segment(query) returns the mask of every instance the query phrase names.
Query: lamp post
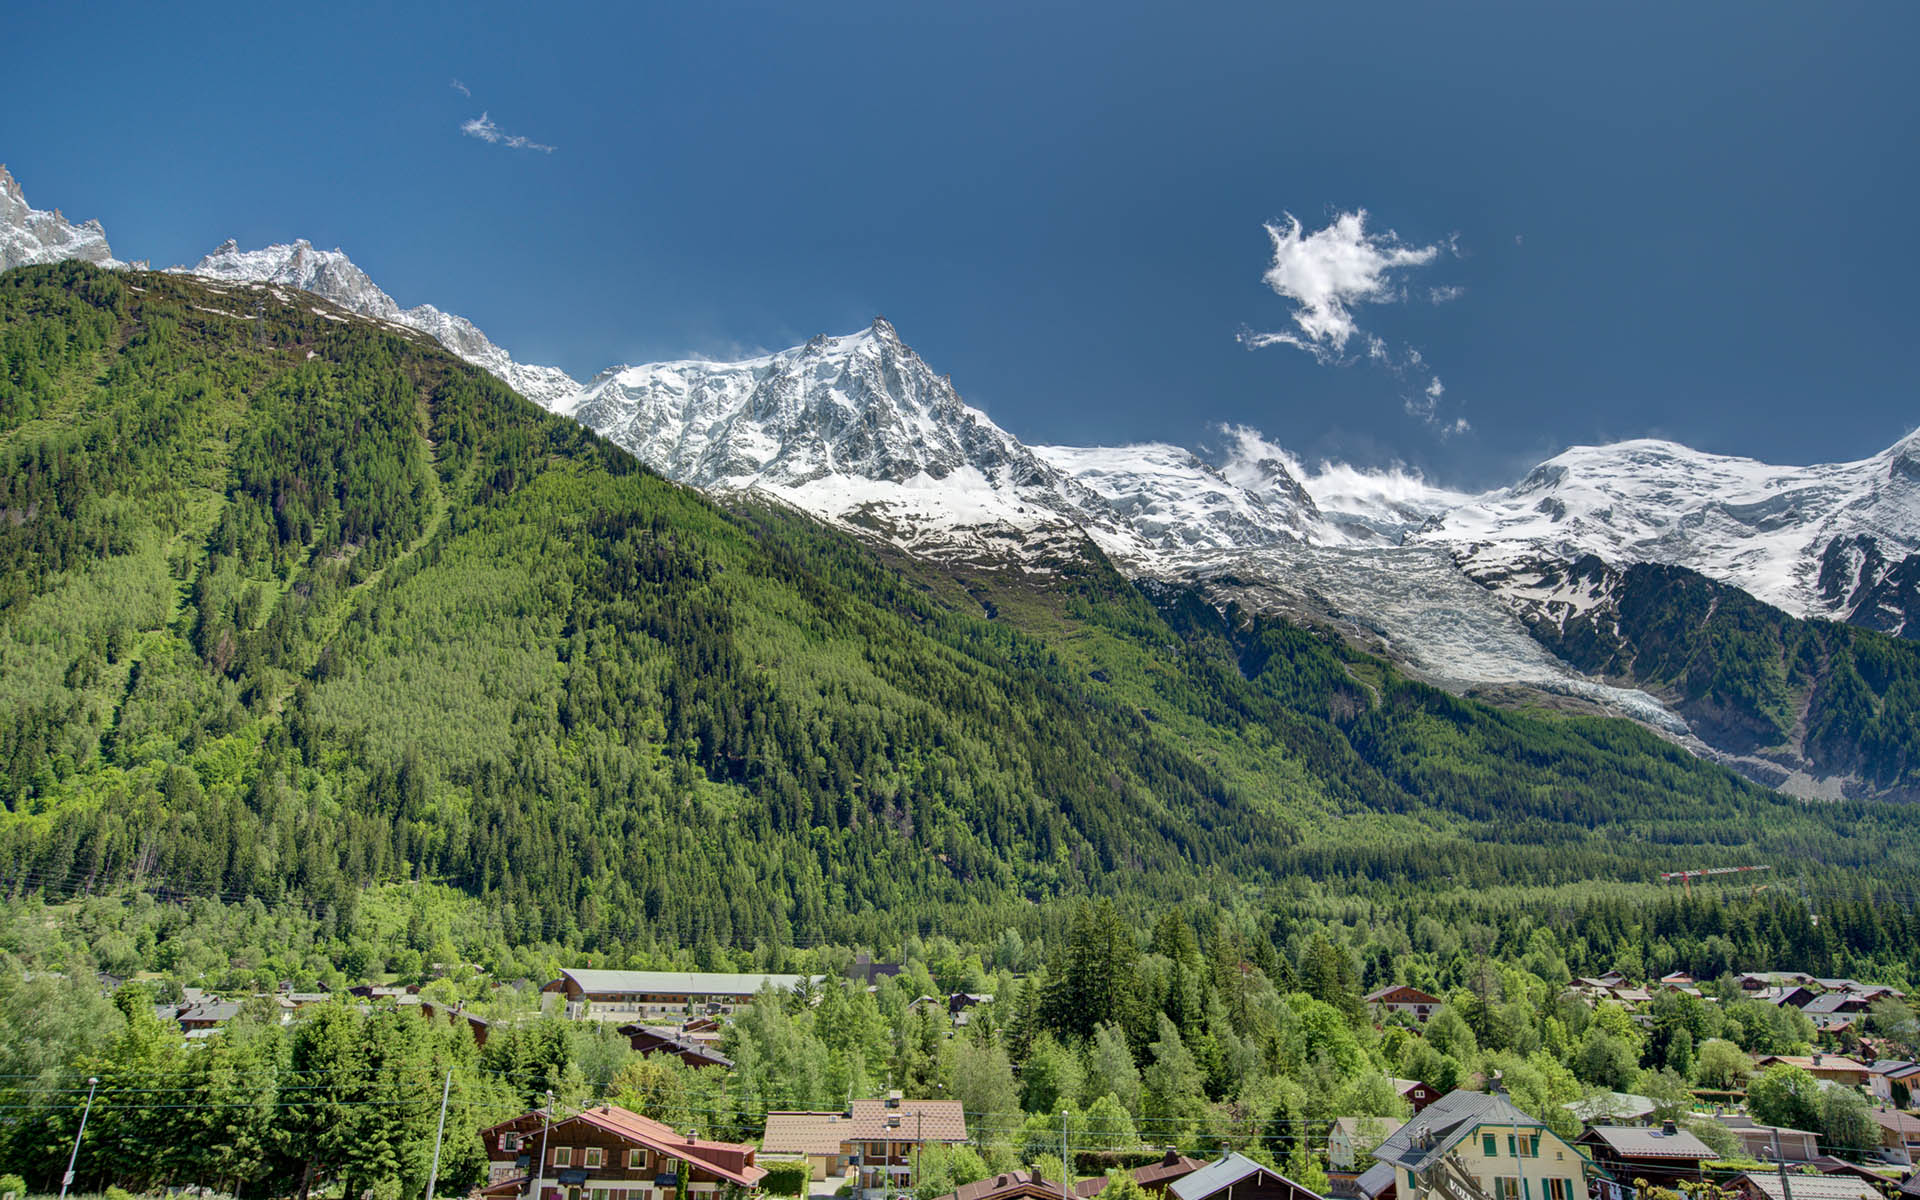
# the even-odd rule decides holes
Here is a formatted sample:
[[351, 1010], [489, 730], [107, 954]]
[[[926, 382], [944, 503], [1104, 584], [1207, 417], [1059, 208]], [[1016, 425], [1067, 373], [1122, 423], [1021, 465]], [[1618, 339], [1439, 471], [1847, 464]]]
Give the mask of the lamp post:
[[65, 1200], [68, 1190], [74, 1179], [78, 1152], [90, 1112], [91, 1106], [99, 1080], [95, 1077], [88, 1077], [89, 1090], [83, 1111], [83, 1117], [76, 1134], [67, 1169], [63, 1175], [60, 1193], [61, 1200]]

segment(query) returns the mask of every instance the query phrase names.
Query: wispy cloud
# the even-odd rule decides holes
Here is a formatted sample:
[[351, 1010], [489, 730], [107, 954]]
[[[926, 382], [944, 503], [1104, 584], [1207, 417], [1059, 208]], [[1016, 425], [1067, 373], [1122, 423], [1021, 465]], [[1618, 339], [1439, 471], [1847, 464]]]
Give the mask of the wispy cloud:
[[[1290, 305], [1293, 328], [1270, 332], [1243, 331], [1239, 337], [1250, 349], [1282, 345], [1306, 351], [1323, 365], [1346, 365], [1358, 359], [1348, 354], [1349, 343], [1358, 338], [1367, 361], [1380, 365], [1411, 388], [1405, 398], [1406, 410], [1446, 436], [1469, 431], [1464, 419], [1447, 420], [1438, 412], [1446, 389], [1418, 349], [1407, 347], [1396, 354], [1382, 337], [1361, 328], [1354, 311], [1362, 304], [1401, 302], [1409, 295], [1404, 276], [1446, 254], [1459, 254], [1455, 239], [1428, 245], [1404, 243], [1393, 230], [1369, 233], [1365, 209], [1337, 213], [1327, 226], [1309, 233], [1293, 215], [1265, 226], [1274, 253], [1262, 281]], [[1426, 299], [1435, 304], [1447, 303], [1465, 294], [1460, 286], [1444, 285], [1427, 288]]]
[[537, 142], [526, 137], [507, 133], [490, 120], [488, 113], [484, 112], [478, 117], [467, 120], [459, 127], [464, 135], [477, 138], [492, 144], [503, 145], [511, 149], [526, 149], [550, 154], [556, 149], [553, 145]]
[[459, 78], [455, 78], [450, 81], [450, 88], [457, 91], [464, 97], [471, 98], [472, 94], [471, 90]]

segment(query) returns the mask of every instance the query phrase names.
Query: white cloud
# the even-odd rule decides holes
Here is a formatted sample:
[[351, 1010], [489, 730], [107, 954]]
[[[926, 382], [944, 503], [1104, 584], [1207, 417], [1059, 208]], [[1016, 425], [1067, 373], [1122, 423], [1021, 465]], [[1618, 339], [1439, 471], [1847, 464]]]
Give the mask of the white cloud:
[[488, 113], [484, 112], [477, 118], [469, 119], [460, 126], [461, 132], [467, 136], [478, 138], [491, 144], [500, 144], [512, 149], [529, 149], [551, 154], [556, 148], [552, 145], [536, 142], [523, 136], [508, 134], [491, 121]]
[[[1418, 389], [1405, 399], [1406, 410], [1447, 437], [1471, 429], [1463, 419], [1448, 421], [1438, 411], [1445, 388], [1416, 347], [1406, 347], [1397, 354], [1381, 336], [1360, 328], [1354, 312], [1359, 304], [1401, 302], [1409, 297], [1403, 277], [1412, 270], [1428, 266], [1444, 253], [1459, 256], [1458, 235], [1436, 244], [1419, 245], [1403, 242], [1395, 232], [1368, 233], [1364, 208], [1336, 214], [1328, 226], [1310, 233], [1289, 213], [1283, 223], [1266, 224], [1274, 255], [1261, 279], [1277, 295], [1290, 302], [1293, 328], [1272, 332], [1242, 331], [1241, 341], [1251, 348], [1285, 345], [1305, 351], [1323, 365], [1345, 365], [1356, 360], [1347, 356], [1348, 344], [1358, 337], [1366, 359], [1385, 368], [1397, 379]], [[1425, 297], [1434, 304], [1448, 303], [1465, 293], [1457, 284], [1426, 288]]]
[[464, 97], [471, 98], [472, 94], [467, 85], [457, 78], [450, 80], [450, 88], [457, 91]]
[[1358, 328], [1352, 309], [1357, 303], [1395, 301], [1403, 295], [1393, 276], [1402, 269], [1427, 265], [1442, 252], [1439, 245], [1416, 246], [1403, 243], [1393, 231], [1370, 235], [1365, 227], [1367, 213], [1361, 209], [1336, 215], [1331, 224], [1309, 235], [1290, 213], [1284, 226], [1270, 222], [1265, 226], [1273, 246], [1273, 258], [1262, 279], [1270, 289], [1295, 305], [1291, 315], [1297, 331], [1246, 334], [1243, 339], [1251, 346], [1289, 345], [1309, 352], [1322, 362], [1336, 362]]
[[1472, 426], [1464, 417], [1456, 417], [1448, 421], [1438, 410], [1447, 389], [1438, 375], [1434, 375], [1429, 380], [1419, 395], [1408, 397], [1403, 404], [1407, 413], [1420, 419], [1426, 424], [1437, 431], [1442, 438], [1470, 432]]

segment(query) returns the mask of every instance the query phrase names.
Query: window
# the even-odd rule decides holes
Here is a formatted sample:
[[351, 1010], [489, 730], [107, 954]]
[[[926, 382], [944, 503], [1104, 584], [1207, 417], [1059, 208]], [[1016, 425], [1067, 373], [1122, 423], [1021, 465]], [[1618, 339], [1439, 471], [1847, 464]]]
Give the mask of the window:
[[1564, 1178], [1548, 1178], [1546, 1184], [1547, 1200], [1573, 1200], [1571, 1182]]
[[1516, 1177], [1495, 1177], [1495, 1200], [1521, 1200], [1520, 1180]]
[[[603, 1150], [598, 1147], [586, 1147], [584, 1151], [583, 1166], [590, 1168], [596, 1168], [602, 1166], [603, 1158]], [[598, 1196], [594, 1200], [605, 1200], [604, 1196]]]
[[564, 1167], [571, 1165], [571, 1147], [554, 1147], [553, 1156], [553, 1166]]
[[514, 1153], [519, 1151], [521, 1144], [521, 1136], [517, 1133], [510, 1132], [503, 1135], [502, 1140], [502, 1149], [509, 1153]]
[[611, 1200], [611, 1193], [610, 1189], [602, 1187], [596, 1187], [591, 1189], [591, 1200]]
[[629, 1150], [628, 1159], [628, 1169], [638, 1170], [645, 1168], [645, 1150], [636, 1148]]
[[1488, 1157], [1497, 1157], [1497, 1144], [1495, 1135], [1491, 1133], [1484, 1133], [1482, 1137], [1482, 1144], [1483, 1154]]

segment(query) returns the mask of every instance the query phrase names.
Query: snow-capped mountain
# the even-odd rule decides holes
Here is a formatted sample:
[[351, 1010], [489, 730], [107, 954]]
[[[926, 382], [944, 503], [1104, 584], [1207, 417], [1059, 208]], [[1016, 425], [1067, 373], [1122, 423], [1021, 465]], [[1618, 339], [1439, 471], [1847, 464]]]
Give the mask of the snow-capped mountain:
[[309, 291], [360, 315], [416, 329], [432, 336], [453, 353], [498, 377], [523, 395], [548, 408], [559, 406], [580, 390], [578, 383], [558, 368], [517, 363], [465, 318], [443, 312], [429, 303], [404, 310], [340, 250], [320, 251], [304, 240], [243, 252], [231, 238], [190, 268], [176, 267], [170, 269], [228, 282], [275, 285]]
[[935, 373], [882, 318], [868, 329], [843, 337], [817, 336], [798, 348], [738, 362], [681, 361], [608, 369], [565, 406], [574, 416], [669, 478], [710, 491], [763, 493], [841, 526], [880, 536], [910, 551], [973, 561], [985, 556], [1004, 562], [1030, 540], [1036, 557], [1052, 555], [1061, 536], [1077, 540], [1081, 518], [1094, 499], [979, 411], [963, 403], [948, 379]]
[[78, 259], [109, 268], [124, 265], [112, 257], [103, 228], [96, 219], [77, 226], [70, 223], [58, 209], [48, 211], [31, 209], [21, 187], [4, 165], [0, 163], [0, 269]]
[[1710, 454], [1669, 442], [1646, 440], [1572, 449], [1543, 463], [1513, 487], [1491, 492], [1446, 512], [1413, 536], [1415, 540], [1452, 547], [1472, 574], [1489, 577], [1541, 558], [1571, 561], [1590, 553], [1613, 565], [1653, 562], [1685, 566], [1797, 615], [1848, 618], [1858, 609], [1878, 626], [1898, 632], [1905, 624], [1900, 588], [1914, 570], [1908, 557], [1920, 551], [1920, 430], [1879, 454], [1856, 462], [1799, 467], [1772, 466], [1750, 459]]
[[[1332, 623], [1429, 678], [1455, 688], [1515, 686], [1582, 699], [1688, 740], [1687, 723], [1651, 696], [1588, 678], [1551, 654], [1548, 631], [1613, 604], [1621, 570], [1641, 561], [1682, 565], [1800, 615], [1834, 616], [1895, 633], [1920, 634], [1920, 431], [1862, 462], [1783, 468], [1650, 440], [1572, 449], [1543, 463], [1516, 485], [1476, 496], [1437, 487], [1415, 474], [1324, 463], [1312, 469], [1253, 429], [1224, 428], [1222, 446], [1204, 452], [1163, 444], [1099, 447], [1028, 446], [969, 404], [882, 319], [862, 331], [735, 363], [692, 360], [610, 368], [583, 386], [559, 369], [518, 363], [465, 319], [426, 304], [404, 310], [340, 251], [318, 251], [305, 241], [244, 252], [230, 240], [189, 270], [218, 281], [303, 289], [370, 318], [421, 331], [550, 410], [581, 420], [668, 478], [715, 493], [766, 496], [858, 534], [934, 560], [1046, 573], [1096, 547], [1132, 577], [1196, 585], [1214, 598]], [[27, 207], [17, 184], [0, 169], [0, 244], [5, 267], [75, 257], [115, 267], [97, 222], [79, 226]]]

